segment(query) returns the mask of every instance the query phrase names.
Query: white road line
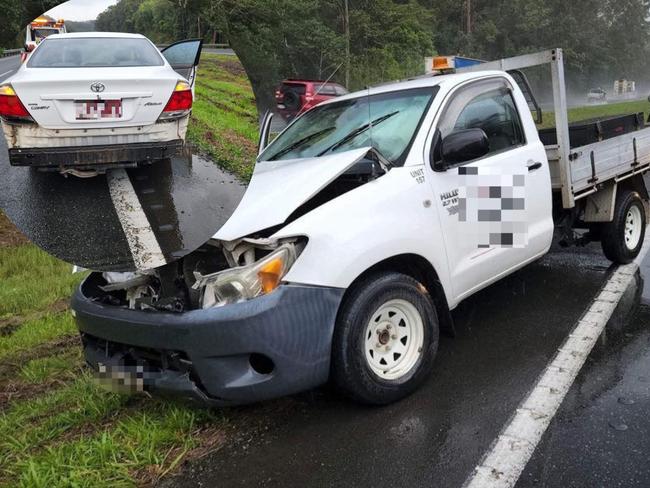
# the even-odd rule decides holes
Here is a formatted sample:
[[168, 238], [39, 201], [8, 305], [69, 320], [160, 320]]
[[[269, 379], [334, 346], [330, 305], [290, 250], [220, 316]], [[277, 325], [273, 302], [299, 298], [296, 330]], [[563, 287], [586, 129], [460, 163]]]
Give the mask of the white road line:
[[146, 270], [161, 266], [167, 263], [159, 244], [153, 232], [150, 224], [144, 212], [126, 171], [122, 169], [107, 172], [107, 179], [112, 200], [132, 254], [135, 265], [138, 270]]
[[535, 450], [543, 435], [593, 348], [624, 293], [632, 282], [640, 264], [650, 249], [650, 234], [647, 234], [641, 253], [634, 263], [619, 266], [596, 297], [590, 307], [582, 317], [541, 376], [538, 382], [526, 398], [519, 406], [472, 474], [464, 484], [464, 488], [510, 488], [514, 486]]
[[0, 74], [0, 78], [4, 77], [3, 76], [14, 72], [16, 70], [10, 70], [4, 73]]

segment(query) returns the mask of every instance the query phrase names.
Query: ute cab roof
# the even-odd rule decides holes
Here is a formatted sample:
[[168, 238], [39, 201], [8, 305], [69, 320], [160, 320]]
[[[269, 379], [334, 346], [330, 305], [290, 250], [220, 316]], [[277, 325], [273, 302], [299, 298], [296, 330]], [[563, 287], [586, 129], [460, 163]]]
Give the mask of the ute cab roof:
[[338, 97], [334, 99], [323, 102], [321, 105], [362, 97], [402, 90], [439, 86], [442, 88], [450, 88], [471, 80], [495, 75], [508, 76], [504, 71], [491, 70], [489, 71], [483, 71], [467, 73], [436, 75], [434, 76], [430, 75], [408, 80], [388, 83], [371, 87]]

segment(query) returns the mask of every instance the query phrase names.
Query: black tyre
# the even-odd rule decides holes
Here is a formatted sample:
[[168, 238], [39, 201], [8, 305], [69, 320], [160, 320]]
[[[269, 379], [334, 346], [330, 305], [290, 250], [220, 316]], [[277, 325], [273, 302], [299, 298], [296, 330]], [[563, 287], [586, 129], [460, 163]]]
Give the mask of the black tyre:
[[634, 260], [641, 250], [645, 236], [646, 226], [646, 215], [642, 197], [636, 192], [627, 190], [620, 193], [617, 199], [613, 221], [602, 225], [600, 231], [602, 248], [606, 257], [615, 263], [626, 264]]
[[409, 276], [393, 272], [384, 272], [369, 276], [351, 290], [343, 305], [337, 321], [332, 348], [332, 378], [336, 386], [346, 395], [359, 402], [378, 405], [392, 403], [412, 393], [430, 374], [437, 350], [439, 338], [439, 323], [432, 298], [421, 284]]
[[301, 107], [301, 102], [300, 95], [294, 91], [288, 89], [284, 94], [283, 102], [287, 110], [293, 110], [298, 111]]

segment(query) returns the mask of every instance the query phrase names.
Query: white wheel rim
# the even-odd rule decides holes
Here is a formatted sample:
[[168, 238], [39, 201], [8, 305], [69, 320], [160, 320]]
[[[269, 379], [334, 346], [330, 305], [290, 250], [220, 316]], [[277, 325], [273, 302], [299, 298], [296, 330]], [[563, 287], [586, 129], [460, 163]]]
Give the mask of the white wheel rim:
[[422, 318], [416, 307], [408, 301], [400, 299], [394, 299], [385, 303], [374, 312], [367, 326], [364, 344], [367, 364], [376, 375], [383, 379], [390, 380], [398, 379], [409, 373], [417, 363], [422, 353], [424, 338], [424, 326]]
[[626, 247], [630, 250], [634, 250], [639, 244], [643, 226], [641, 210], [636, 206], [631, 206], [626, 217], [624, 231], [624, 238]]

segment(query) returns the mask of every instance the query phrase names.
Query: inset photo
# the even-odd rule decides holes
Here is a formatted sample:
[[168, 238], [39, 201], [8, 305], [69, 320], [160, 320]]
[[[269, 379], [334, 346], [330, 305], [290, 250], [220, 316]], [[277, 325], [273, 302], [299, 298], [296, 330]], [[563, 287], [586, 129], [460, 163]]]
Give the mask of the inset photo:
[[214, 44], [203, 44], [208, 35], [197, 36], [196, 28], [175, 27], [164, 32], [153, 31], [144, 19], [142, 29], [131, 29], [144, 34], [123, 33], [125, 1], [82, 2], [71, 0], [44, 13], [25, 27], [24, 55], [8, 59], [0, 77], [0, 114], [4, 138], [0, 137], [0, 208], [29, 239], [54, 256], [80, 267], [101, 271], [125, 271], [146, 270], [163, 266], [197, 249], [222, 227], [242, 199], [249, 172], [257, 154], [258, 120], [255, 98], [247, 76], [234, 51], [224, 44], [219, 44], [219, 33], [210, 33]]

